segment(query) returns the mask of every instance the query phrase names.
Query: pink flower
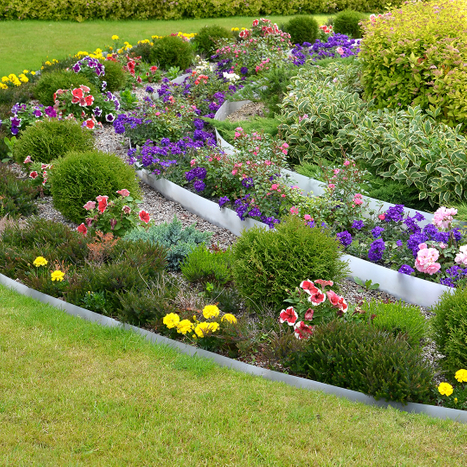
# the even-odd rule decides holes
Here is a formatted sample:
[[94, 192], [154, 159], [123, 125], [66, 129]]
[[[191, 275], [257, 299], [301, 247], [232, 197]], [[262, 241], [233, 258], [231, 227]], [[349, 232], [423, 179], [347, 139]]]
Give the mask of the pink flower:
[[287, 196], [284, 194], [282, 194], [281, 197], [284, 198]]
[[296, 312], [293, 307], [289, 307], [286, 309], [281, 311], [280, 314], [279, 319], [280, 323], [282, 323], [286, 322], [289, 326], [293, 326], [297, 319], [298, 319], [298, 315]]
[[77, 227], [77, 231], [81, 233], [85, 236], [87, 235], [87, 229], [84, 223], [82, 223]]
[[149, 223], [150, 219], [150, 217], [148, 213], [143, 210], [142, 209], [139, 213], [139, 217], [141, 221], [145, 222], [146, 224]]
[[337, 168], [333, 170], [333, 172], [336, 176], [338, 173], [339, 175], [340, 169]]
[[322, 291], [318, 289], [316, 289], [316, 292], [308, 297], [308, 301], [309, 301], [315, 306], [317, 306], [322, 303], [326, 300], [326, 295], [322, 293]]
[[90, 210], [94, 209], [96, 205], [96, 202], [94, 201], [89, 201], [82, 207], [85, 209], [89, 211]]
[[290, 213], [294, 215], [297, 215], [298, 213], [298, 209], [296, 207], [292, 207], [291, 209], [290, 207]]
[[309, 214], [305, 214], [304, 217], [305, 220], [308, 221], [312, 220], [312, 218]]
[[314, 281], [319, 284], [323, 287], [329, 286], [332, 287], [334, 283], [332, 282], [334, 281], [328, 281], [319, 279]]
[[108, 196], [97, 196], [96, 198], [98, 202], [98, 209], [101, 213], [105, 212], [106, 209], [108, 204]]
[[237, 169], [234, 169], [234, 171], [233, 169], [231, 173], [233, 173], [231, 174], [235, 176], [237, 174], [238, 170]]
[[336, 50], [337, 53], [342, 56], [344, 53], [344, 49], [341, 47], [337, 47]]
[[121, 189], [123, 190], [119, 190], [116, 192], [122, 196], [122, 197], [126, 197], [130, 195], [130, 192], [126, 189]]
[[296, 338], [301, 339], [306, 339], [312, 336], [313, 332], [313, 327], [305, 324], [303, 321], [299, 321], [294, 327], [294, 333]]
[[457, 209], [453, 208], [447, 208], [443, 206], [438, 209], [434, 214], [433, 219], [433, 224], [437, 227], [442, 230], [449, 230], [454, 216], [457, 214]]
[[346, 160], [343, 164], [345, 166], [346, 166], [350, 165], [350, 161]]
[[79, 89], [80, 88], [83, 92], [90, 92], [90, 88], [84, 85], [80, 85]]
[[278, 184], [272, 184], [270, 189], [273, 190], [277, 190], [279, 186]]
[[459, 252], [456, 256], [455, 258], [455, 262], [464, 266], [467, 266], [467, 245], [464, 245], [460, 247]]
[[363, 200], [359, 198], [355, 197], [357, 198], [354, 198], [353, 202], [355, 205], [359, 205], [363, 204]]
[[31, 163], [32, 161], [31, 156], [27, 156], [23, 162], [24, 164]]
[[29, 175], [29, 177], [33, 179], [37, 178], [38, 174], [37, 171], [32, 171]]
[[335, 184], [329, 184], [328, 187], [330, 190], [334, 190], [335, 188]]
[[378, 214], [378, 218], [381, 220], [384, 220], [385, 218], [385, 214], [381, 214], [379, 216]]
[[337, 307], [339, 302], [339, 297], [334, 291], [330, 290], [325, 292], [332, 306]]
[[301, 288], [307, 293], [310, 295], [311, 295], [317, 292], [318, 290], [312, 281], [308, 280], [305, 280], [301, 282], [300, 287]]
[[90, 118], [86, 120], [85, 119], [84, 126], [85, 126], [89, 129], [94, 129], [95, 125], [94, 121]]
[[439, 252], [434, 248], [427, 248], [426, 244], [423, 243], [419, 245], [419, 249], [415, 263], [415, 268], [419, 271], [431, 275], [439, 271], [441, 267], [440, 263], [436, 263], [436, 261], [439, 257]]
[[304, 319], [308, 321], [311, 321], [313, 319], [314, 311], [313, 309], [309, 308], [308, 309], [305, 313]]
[[122, 207], [122, 211], [126, 214], [127, 214], [127, 215], [131, 213], [131, 208], [129, 206], [125, 205]]

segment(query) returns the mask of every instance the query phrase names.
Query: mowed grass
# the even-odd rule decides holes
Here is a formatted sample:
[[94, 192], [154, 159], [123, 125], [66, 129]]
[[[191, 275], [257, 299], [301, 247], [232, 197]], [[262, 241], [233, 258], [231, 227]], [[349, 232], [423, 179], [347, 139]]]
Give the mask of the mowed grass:
[[[108, 45], [113, 46], [112, 35], [118, 35], [122, 41], [127, 41], [132, 45], [136, 45], [138, 40], [151, 39], [152, 34], [161, 36], [179, 32], [188, 33], [194, 33], [199, 31], [203, 26], [217, 24], [229, 29], [233, 27], [250, 27], [255, 17], [232, 17], [222, 18], [179, 20], [164, 21], [160, 20], [123, 21], [97, 20], [80, 23], [69, 21], [43, 21], [35, 20], [13, 21], [0, 21], [0, 77], [13, 73], [17, 74], [25, 70], [39, 70], [44, 61], [55, 59], [59, 60], [79, 51], [86, 51], [90, 53], [99, 48], [103, 49]], [[280, 25], [288, 21], [292, 16], [271, 16], [267, 18]], [[327, 15], [314, 15], [320, 25], [327, 20]]]
[[36, 465], [45, 466], [125, 466], [130, 465], [181, 466], [391, 466], [466, 465], [467, 426], [461, 424], [400, 412], [394, 409], [377, 409], [320, 393], [297, 389], [218, 367], [209, 361], [182, 355], [166, 347], [153, 345], [131, 332], [102, 327], [71, 316], [0, 286], [0, 466]]

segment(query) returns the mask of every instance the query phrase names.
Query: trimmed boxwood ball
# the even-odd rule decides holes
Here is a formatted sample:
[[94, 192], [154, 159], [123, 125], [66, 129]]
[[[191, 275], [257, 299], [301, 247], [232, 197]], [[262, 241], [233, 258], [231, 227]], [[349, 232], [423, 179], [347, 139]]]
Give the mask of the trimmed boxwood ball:
[[126, 82], [126, 76], [121, 64], [119, 62], [111, 60], [101, 60], [105, 68], [105, 74], [99, 78], [101, 81], [105, 81], [107, 84], [106, 91], [115, 92], [124, 89]]
[[232, 32], [225, 28], [216, 24], [211, 26], [205, 26], [198, 32], [193, 41], [194, 44], [198, 52], [202, 53], [208, 56], [208, 57], [214, 53], [217, 47], [215, 42], [222, 38], [230, 39], [234, 38]]
[[191, 44], [176, 36], [166, 36], [162, 38], [155, 40], [150, 52], [150, 63], [157, 65], [163, 70], [167, 70], [173, 67], [178, 67], [182, 70], [187, 69], [192, 63], [194, 56], [194, 51]]
[[364, 14], [353, 10], [345, 10], [338, 13], [335, 17], [333, 23], [333, 28], [335, 33], [344, 34], [351, 37], [355, 39], [362, 38], [362, 30], [359, 24], [361, 21], [365, 21], [368, 17]]
[[46, 106], [54, 106], [54, 101], [53, 94], [59, 89], [65, 90], [79, 87], [81, 85], [85, 85], [91, 89], [91, 94], [95, 95], [99, 92], [94, 84], [91, 83], [82, 73], [78, 74], [72, 71], [59, 70], [58, 69], [53, 71], [42, 74], [33, 91], [35, 96], [39, 101], [42, 104]]
[[337, 240], [329, 235], [326, 229], [316, 228], [309, 228], [299, 217], [291, 216], [271, 230], [255, 227], [247, 231], [243, 231], [234, 246], [233, 274], [235, 283], [241, 294], [246, 298], [250, 308], [255, 309], [255, 305], [266, 304], [274, 307], [279, 312], [284, 306], [283, 302], [287, 295], [287, 289], [292, 290], [300, 284], [305, 279], [313, 280], [318, 279], [330, 280], [337, 282], [345, 277], [348, 270], [347, 263], [341, 260], [342, 251]]
[[74, 151], [85, 151], [93, 149], [94, 145], [94, 139], [91, 131], [86, 128], [82, 128], [80, 124], [74, 121], [68, 120], [49, 119], [35, 122], [24, 130], [14, 147], [13, 153], [15, 161], [19, 163], [23, 162], [28, 155], [35, 162], [49, 163], [54, 159], [64, 156], [67, 152]]
[[54, 206], [67, 218], [76, 223], [82, 223], [86, 217], [86, 211], [82, 208], [87, 201], [94, 201], [98, 195], [109, 196], [109, 200], [117, 197], [116, 190], [128, 189], [134, 198], [139, 198], [141, 194], [134, 169], [123, 162], [118, 156], [100, 151], [95, 150], [84, 152], [70, 152], [65, 157], [55, 161], [51, 176], [51, 190]]
[[317, 22], [313, 17], [307, 16], [299, 16], [292, 19], [281, 28], [285, 31], [290, 34], [292, 44], [303, 44], [303, 42], [308, 42], [313, 44], [319, 36], [319, 26]]

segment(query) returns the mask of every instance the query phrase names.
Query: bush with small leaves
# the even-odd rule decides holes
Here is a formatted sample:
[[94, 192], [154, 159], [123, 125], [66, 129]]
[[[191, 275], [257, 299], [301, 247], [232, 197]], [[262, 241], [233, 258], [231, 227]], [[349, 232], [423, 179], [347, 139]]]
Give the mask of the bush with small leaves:
[[48, 164], [53, 160], [62, 157], [67, 153], [71, 151], [88, 151], [93, 149], [94, 145], [94, 140], [92, 132], [86, 128], [82, 128], [79, 123], [69, 120], [46, 119], [36, 122], [25, 129], [16, 143], [13, 150], [13, 157], [17, 163], [23, 163], [27, 156], [30, 156], [33, 161]]
[[317, 22], [313, 17], [309, 16], [299, 16], [293, 18], [281, 28], [283, 31], [289, 33], [291, 37], [291, 44], [303, 44], [303, 42], [307, 42], [313, 44], [319, 36], [319, 26]]
[[187, 69], [191, 64], [194, 58], [193, 46], [188, 42], [176, 36], [167, 36], [155, 40], [150, 52], [149, 59], [151, 64], [154, 64], [158, 66], [163, 70], [168, 70], [172, 67], [178, 67], [182, 70]]
[[212, 25], [210, 26], [205, 26], [199, 30], [193, 41], [195, 47], [198, 52], [203, 54], [209, 57], [216, 51], [217, 47], [217, 41], [224, 39], [232, 39], [232, 32], [225, 28], [221, 26], [217, 25]]
[[105, 74], [99, 77], [100, 81], [104, 81], [108, 84], [104, 90], [112, 92], [118, 91], [124, 89], [127, 81], [126, 76], [121, 63], [117, 61], [105, 60], [103, 63], [105, 67]]
[[340, 12], [334, 17], [333, 24], [334, 33], [339, 34], [344, 34], [355, 39], [362, 38], [362, 29], [360, 23], [367, 20], [367, 15], [364, 14], [357, 11], [347, 9]]

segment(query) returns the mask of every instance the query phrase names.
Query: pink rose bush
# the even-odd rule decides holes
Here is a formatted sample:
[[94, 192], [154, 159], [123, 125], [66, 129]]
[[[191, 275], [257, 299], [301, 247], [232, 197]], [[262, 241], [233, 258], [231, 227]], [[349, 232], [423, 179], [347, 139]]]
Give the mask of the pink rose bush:
[[139, 225], [148, 225], [150, 221], [150, 216], [145, 210], [138, 210], [137, 206], [141, 201], [133, 199], [127, 189], [123, 189], [115, 192], [120, 196], [109, 201], [109, 196], [104, 196], [100, 195], [96, 197], [96, 201], [89, 200], [83, 207], [87, 212], [87, 216], [85, 222], [79, 225], [77, 230], [85, 236], [89, 233], [92, 235], [99, 231], [105, 234], [110, 232], [115, 236], [120, 237]]
[[[285, 323], [294, 329], [295, 336], [299, 339], [304, 339], [308, 338], [313, 334], [313, 330], [316, 325], [324, 324], [336, 318], [343, 317], [347, 314], [349, 307], [345, 299], [332, 290], [333, 282], [318, 279], [314, 281], [306, 280], [302, 281], [299, 287], [289, 293], [289, 297], [284, 301], [292, 305], [281, 311], [279, 315], [279, 323]], [[349, 315], [354, 316], [355, 313]]]
[[426, 244], [424, 243], [419, 245], [419, 250], [415, 262], [415, 266], [418, 271], [432, 275], [438, 272], [441, 268], [441, 264], [436, 262], [439, 257], [439, 253], [437, 249], [433, 248], [428, 248]]

